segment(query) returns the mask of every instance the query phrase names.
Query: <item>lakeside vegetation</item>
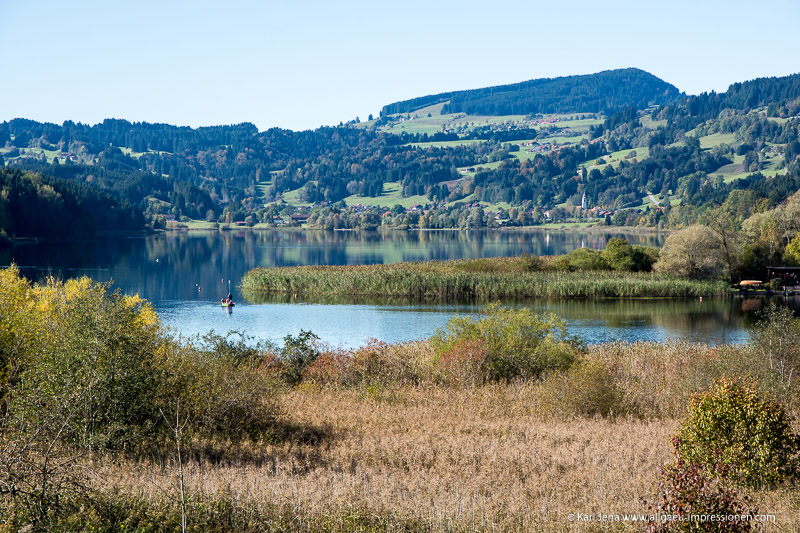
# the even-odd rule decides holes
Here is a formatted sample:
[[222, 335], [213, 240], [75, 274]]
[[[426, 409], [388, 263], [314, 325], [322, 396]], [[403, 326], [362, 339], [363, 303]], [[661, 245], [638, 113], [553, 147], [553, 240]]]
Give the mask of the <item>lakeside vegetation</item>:
[[635, 298], [662, 297], [677, 298], [726, 295], [729, 284], [718, 281], [697, 281], [650, 273], [594, 272], [590, 275], [580, 271], [475, 271], [463, 270], [471, 261], [459, 260], [430, 263], [395, 263], [386, 265], [332, 266], [319, 267], [309, 266], [254, 269], [243, 276], [240, 288], [247, 297], [261, 293], [276, 293], [308, 295], [367, 296], [401, 297], [416, 300], [435, 300], [458, 301], [503, 299], [520, 300], [535, 298]]
[[[800, 333], [795, 318], [783, 308], [768, 308], [747, 345], [713, 346], [683, 343], [610, 343], [588, 346], [565, 333], [564, 323], [554, 316], [490, 306], [478, 320], [456, 318], [429, 340], [393, 345], [375, 342], [354, 350], [329, 349], [307, 330], [286, 338], [283, 347], [250, 343], [236, 334], [178, 341], [167, 333], [147, 303], [86, 279], [30, 284], [13, 268], [0, 271], [0, 449], [0, 531], [119, 530], [150, 531], [200, 530], [205, 531], [586, 531], [587, 524], [567, 520], [570, 512], [625, 514], [754, 512], [776, 515], [764, 531], [796, 530], [800, 526], [798, 510]], [[618, 521], [612, 525], [619, 531], [677, 531], [665, 522]], [[709, 464], [715, 449], [734, 470]], [[753, 524], [737, 523], [738, 531], [756, 530]], [[678, 449], [670, 445], [671, 436], [681, 439]]]
[[561, 256], [530, 256], [487, 258], [480, 259], [337, 266], [306, 266], [252, 269], [243, 276], [240, 288], [248, 298], [257, 299], [264, 294], [290, 294], [306, 296], [392, 297], [419, 300], [465, 301], [518, 300], [542, 298], [620, 298], [721, 296], [727, 293], [729, 284], [708, 276], [697, 276], [693, 279], [677, 277], [671, 273], [673, 263], [659, 265], [665, 273], [650, 272], [658, 258], [658, 249], [631, 245], [621, 239], [611, 239], [604, 251], [582, 248]]

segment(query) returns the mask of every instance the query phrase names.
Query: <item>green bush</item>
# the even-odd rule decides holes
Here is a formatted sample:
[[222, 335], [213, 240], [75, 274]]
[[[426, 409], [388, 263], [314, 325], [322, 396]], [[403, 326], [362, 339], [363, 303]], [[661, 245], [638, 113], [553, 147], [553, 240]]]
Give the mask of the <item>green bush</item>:
[[[18, 378], [9, 395], [7, 422], [12, 426], [40, 427], [57, 432], [58, 440], [80, 447], [121, 449], [135, 447], [152, 438], [158, 431], [159, 408], [154, 402], [163, 379], [163, 368], [159, 363], [168, 340], [152, 307], [144, 300], [110, 291], [108, 285], [93, 282], [87, 278], [64, 281], [49, 280], [46, 284], [32, 286], [27, 297], [31, 305], [25, 327], [14, 327], [20, 341], [16, 372]], [[53, 429], [53, 423], [63, 425]]]
[[554, 261], [553, 266], [559, 270], [574, 271], [597, 270], [609, 270], [609, 266], [604, 257], [601, 251], [588, 248], [580, 248], [574, 250]]
[[783, 286], [783, 282], [782, 279], [778, 278], [774, 278], [770, 280], [769, 284], [770, 288], [774, 291], [778, 291], [782, 290]]
[[639, 272], [652, 270], [652, 266], [658, 260], [658, 249], [646, 247], [640, 245], [632, 246], [626, 240], [619, 238], [611, 238], [607, 244], [605, 249], [602, 253], [603, 259], [611, 269], [619, 271]]
[[200, 348], [207, 357], [218, 359], [223, 362], [238, 367], [249, 367], [254, 368], [275, 359], [279, 351], [275, 344], [269, 341], [260, 341], [253, 344], [253, 338], [238, 331], [229, 331], [225, 336], [217, 334], [212, 330], [200, 338]]
[[466, 341], [479, 341], [484, 345], [486, 374], [490, 380], [511, 380], [517, 378], [527, 379], [539, 377], [544, 371], [570, 367], [582, 347], [578, 341], [567, 334], [565, 322], [550, 314], [535, 314], [529, 308], [513, 309], [491, 304], [485, 310], [482, 318], [475, 320], [469, 317], [454, 317], [431, 338], [437, 359], [450, 354]]
[[303, 371], [320, 357], [320, 353], [315, 344], [320, 338], [310, 331], [301, 330], [296, 338], [289, 334], [284, 339], [284, 346], [281, 352], [281, 360], [284, 366], [283, 377], [286, 382], [291, 385], [295, 385], [301, 382], [303, 377]]
[[687, 461], [704, 465], [714, 465], [719, 463], [730, 469], [732, 477], [739, 482], [755, 486], [772, 486], [786, 479], [797, 475], [800, 456], [800, 438], [792, 432], [790, 418], [780, 404], [761, 398], [754, 385], [723, 379], [716, 382], [709, 391], [696, 395], [691, 402], [688, 417], [681, 426], [679, 436], [679, 453]]
[[164, 361], [164, 377], [157, 395], [151, 398], [151, 403], [158, 408], [161, 419], [165, 416], [172, 421], [177, 417], [189, 419], [185, 429], [185, 438], [198, 437], [206, 439], [257, 440], [268, 435], [275, 426], [277, 416], [280, 410], [279, 401], [281, 384], [274, 372], [263, 366], [253, 366], [250, 362], [233, 364], [227, 358], [230, 354], [216, 356], [206, 350], [187, 345], [170, 347], [169, 357]]

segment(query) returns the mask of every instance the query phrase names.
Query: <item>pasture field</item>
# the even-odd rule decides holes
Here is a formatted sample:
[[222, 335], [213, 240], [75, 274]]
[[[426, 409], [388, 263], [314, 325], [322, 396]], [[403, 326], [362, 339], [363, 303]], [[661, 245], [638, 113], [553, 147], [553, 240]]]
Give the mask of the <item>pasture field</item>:
[[715, 147], [723, 144], [732, 145], [736, 145], [737, 143], [736, 135], [732, 133], [728, 134], [724, 133], [717, 133], [700, 137], [699, 137], [701, 148], [706, 149]]
[[[489, 170], [492, 169], [496, 169], [501, 163], [501, 161], [496, 161], [494, 162], [478, 164], [472, 166], [466, 167], [460, 167], [458, 170], [460, 175], [466, 177], [472, 177], [481, 169], [485, 169]], [[473, 172], [466, 172], [466, 169], [470, 168], [474, 168], [476, 170]]]
[[667, 122], [666, 119], [658, 120], [653, 120], [652, 114], [647, 114], [640, 117], [640, 121], [643, 126], [649, 129], [655, 129], [662, 126], [665, 126]]
[[434, 104], [424, 107], [413, 112], [412, 116], [422, 117], [426, 118], [429, 113], [433, 116], [437, 116], [442, 115], [442, 110], [444, 106], [447, 102], [443, 102]]
[[[622, 150], [611, 153], [601, 157], [607, 162], [601, 165], [596, 165], [595, 162], [598, 158], [586, 161], [580, 164], [580, 168], [586, 168], [588, 172], [596, 168], [601, 171], [609, 164], [615, 168], [619, 166], [620, 161], [624, 160], [632, 152], [636, 151], [635, 160], [640, 161], [649, 157], [649, 148], [645, 147], [637, 147], [637, 148]], [[634, 158], [631, 158], [626, 161], [630, 161]]]
[[[722, 176], [725, 182], [728, 183], [748, 176], [754, 172], [745, 171], [744, 164], [744, 155], [733, 155], [733, 163], [726, 165], [711, 173], [708, 175], [715, 176]], [[766, 176], [773, 177], [786, 171], [778, 168], [782, 162], [782, 157], [778, 155], [774, 155], [768, 157], [764, 162], [763, 167], [759, 172]]]
[[416, 204], [425, 204], [431, 202], [425, 195], [417, 195], [406, 198], [402, 196], [402, 185], [398, 182], [385, 182], [382, 195], [378, 197], [374, 197], [350, 196], [345, 199], [345, 203], [349, 206], [353, 206], [359, 204], [363, 206], [381, 206], [389, 208], [398, 204], [406, 208]]
[[257, 193], [260, 198], [264, 199], [265, 196], [267, 191], [272, 184], [272, 180], [264, 182], [258, 183], [255, 185]]
[[53, 159], [61, 152], [57, 150], [47, 150], [40, 148], [19, 148], [21, 156], [9, 157], [5, 155], [11, 151], [1, 147], [0, 148], [0, 155], [3, 155], [4, 159], [8, 161], [19, 159], [23, 154], [27, 157], [32, 155], [39, 156], [44, 154], [48, 163], [52, 163]]
[[[282, 193], [282, 196], [285, 202], [291, 205], [298, 206], [310, 206], [310, 203], [301, 201], [299, 197], [300, 193], [305, 189], [305, 184], [303, 187]], [[307, 183], [312, 183], [316, 185], [318, 183], [313, 180]]]

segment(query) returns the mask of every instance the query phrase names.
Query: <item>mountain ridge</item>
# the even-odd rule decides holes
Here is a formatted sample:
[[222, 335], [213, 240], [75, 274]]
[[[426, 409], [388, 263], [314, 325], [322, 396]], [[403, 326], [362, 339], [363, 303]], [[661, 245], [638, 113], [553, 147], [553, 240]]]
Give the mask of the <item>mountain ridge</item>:
[[442, 112], [447, 113], [463, 112], [467, 114], [505, 115], [539, 113], [588, 112], [612, 111], [630, 106], [643, 109], [652, 104], [661, 105], [677, 100], [682, 94], [675, 86], [641, 69], [634, 68], [608, 70], [589, 74], [533, 79], [511, 84], [498, 85], [474, 89], [451, 91], [404, 100], [385, 105], [379, 113], [383, 116], [400, 113], [409, 113], [430, 105], [446, 102]]

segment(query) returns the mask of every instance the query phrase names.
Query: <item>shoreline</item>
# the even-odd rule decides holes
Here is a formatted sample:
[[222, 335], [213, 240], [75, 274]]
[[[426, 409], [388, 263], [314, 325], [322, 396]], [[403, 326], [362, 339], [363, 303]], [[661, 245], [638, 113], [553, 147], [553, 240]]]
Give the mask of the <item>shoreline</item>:
[[215, 227], [170, 227], [153, 231], [152, 233], [187, 232], [200, 231], [269, 231], [280, 230], [326, 232], [374, 232], [378, 233], [401, 232], [482, 232], [521, 233], [567, 232], [612, 233], [639, 235], [646, 235], [651, 234], [656, 235], [672, 233], [677, 230], [652, 228], [617, 226], [561, 227], [539, 226], [485, 228], [387, 228], [381, 227], [372, 229], [362, 228], [344, 228], [328, 229], [303, 226], [273, 226], [267, 227], [225, 226]]

